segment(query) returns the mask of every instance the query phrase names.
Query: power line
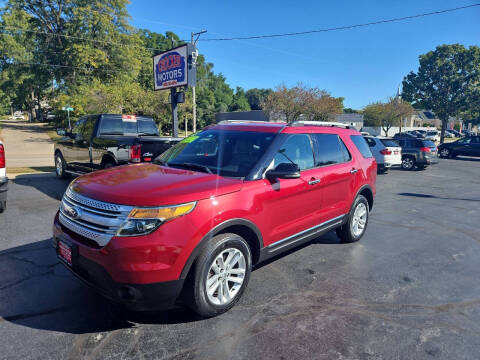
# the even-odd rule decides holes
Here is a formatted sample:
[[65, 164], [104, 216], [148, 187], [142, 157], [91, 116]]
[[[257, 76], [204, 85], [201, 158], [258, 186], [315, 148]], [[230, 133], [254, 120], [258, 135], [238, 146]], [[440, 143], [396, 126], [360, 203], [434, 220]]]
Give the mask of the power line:
[[200, 41], [220, 41], [243, 40], [247, 40], [267, 38], [294, 36], [334, 31], [350, 29], [368, 26], [401, 21], [418, 18], [442, 14], [456, 11], [469, 8], [480, 6], [480, 2], [475, 4], [442, 10], [419, 14], [375, 21], [373, 22], [359, 24], [322, 29], [297, 32], [275, 34], [261, 35], [257, 35], [241, 37], [217, 38], [204, 38]]

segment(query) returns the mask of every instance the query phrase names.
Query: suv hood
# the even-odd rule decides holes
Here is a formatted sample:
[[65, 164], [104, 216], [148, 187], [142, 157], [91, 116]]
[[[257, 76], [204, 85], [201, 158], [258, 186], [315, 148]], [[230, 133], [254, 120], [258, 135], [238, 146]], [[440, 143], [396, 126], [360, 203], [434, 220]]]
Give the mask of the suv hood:
[[243, 184], [242, 180], [226, 178], [211, 174], [144, 163], [145, 164], [126, 165], [104, 170], [81, 176], [72, 182], [71, 186], [74, 191], [89, 198], [112, 203], [135, 206], [159, 206], [180, 204], [239, 191]]

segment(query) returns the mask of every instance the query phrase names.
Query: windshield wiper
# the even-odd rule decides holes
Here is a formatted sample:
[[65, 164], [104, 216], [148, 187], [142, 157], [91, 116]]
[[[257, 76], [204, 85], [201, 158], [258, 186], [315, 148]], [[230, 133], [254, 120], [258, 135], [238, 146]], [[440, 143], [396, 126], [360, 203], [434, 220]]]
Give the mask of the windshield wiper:
[[188, 168], [192, 169], [201, 170], [205, 171], [210, 174], [213, 174], [212, 170], [208, 167], [207, 166], [193, 163], [169, 163], [168, 165], [175, 167], [175, 166]]
[[138, 136], [159, 136], [159, 134], [157, 133], [138, 133]]
[[162, 160], [162, 159], [157, 158], [153, 160], [153, 163], [156, 164], [163, 166], [167, 166], [168, 168], [168, 163]]

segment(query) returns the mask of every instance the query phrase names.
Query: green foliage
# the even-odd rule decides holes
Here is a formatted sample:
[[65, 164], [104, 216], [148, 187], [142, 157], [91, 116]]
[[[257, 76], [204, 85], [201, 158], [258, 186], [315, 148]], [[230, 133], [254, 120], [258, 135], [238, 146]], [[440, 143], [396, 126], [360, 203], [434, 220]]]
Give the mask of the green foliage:
[[454, 130], [459, 131], [460, 131], [460, 124], [459, 123], [455, 123], [454, 126]]
[[351, 108], [344, 108], [343, 111], [343, 113], [360, 113], [362, 112]]
[[284, 85], [278, 86], [266, 99], [263, 106], [265, 110], [271, 113], [270, 118], [283, 117], [288, 122], [293, 122], [303, 117], [307, 120], [324, 121], [328, 121], [332, 120], [335, 114], [341, 114], [343, 107], [343, 98], [337, 98], [333, 97], [326, 91], [316, 87], [310, 88], [300, 83], [293, 87], [289, 88]]
[[273, 93], [273, 90], [269, 89], [263, 89], [253, 88], [248, 90], [245, 94], [245, 95], [250, 106], [251, 110], [261, 110], [263, 109], [263, 105], [268, 96], [272, 93]]
[[[122, 113], [142, 113], [153, 117], [165, 133], [171, 131], [171, 113], [168, 101], [168, 92], [153, 92], [152, 56], [183, 43], [176, 34], [168, 31], [164, 34], [133, 28], [128, 24], [127, 0], [60, 0], [56, 1], [24, 0], [9, 0], [0, 11], [0, 26], [5, 27], [0, 32], [0, 111], [6, 112], [11, 99], [16, 109], [28, 109], [34, 121], [40, 115], [34, 108], [46, 103], [56, 111], [58, 121], [63, 121], [67, 116], [60, 108], [69, 104], [76, 109], [71, 115], [75, 118], [87, 113], [109, 112]], [[197, 121], [200, 128], [214, 121], [214, 112], [249, 110], [250, 106], [244, 90], [239, 88], [234, 92], [223, 75], [213, 73], [213, 63], [208, 63], [203, 55], [199, 55], [197, 62]], [[179, 122], [192, 117], [192, 96], [190, 88], [186, 94], [186, 102], [178, 107]], [[45, 64], [61, 65], [54, 68]]]
[[419, 57], [420, 64], [417, 73], [411, 72], [403, 79], [403, 90], [402, 97], [415, 105], [432, 110], [442, 121], [441, 142], [443, 142], [445, 129], [450, 116], [457, 116], [465, 112], [480, 108], [480, 50], [478, 46], [465, 47], [459, 44], [443, 45]]
[[413, 114], [414, 110], [412, 106], [408, 103], [399, 98], [391, 97], [387, 103], [377, 102], [366, 106], [363, 111], [364, 117], [364, 126], [374, 126], [372, 127], [380, 126], [384, 131], [386, 136], [388, 135], [388, 131], [392, 126], [401, 126], [401, 120], [407, 116]]

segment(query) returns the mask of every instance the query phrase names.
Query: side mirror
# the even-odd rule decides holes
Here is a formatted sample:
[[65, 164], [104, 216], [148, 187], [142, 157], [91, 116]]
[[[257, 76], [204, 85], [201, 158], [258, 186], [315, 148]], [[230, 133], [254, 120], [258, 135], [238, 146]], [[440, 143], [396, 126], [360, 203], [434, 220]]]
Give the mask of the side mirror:
[[57, 135], [62, 136], [66, 136], [66, 131], [65, 129], [57, 128], [56, 131]]
[[274, 169], [266, 172], [266, 177], [270, 180], [274, 180], [278, 178], [285, 179], [292, 179], [299, 178], [300, 176], [300, 169], [298, 165], [297, 164], [289, 163], [281, 163]]

